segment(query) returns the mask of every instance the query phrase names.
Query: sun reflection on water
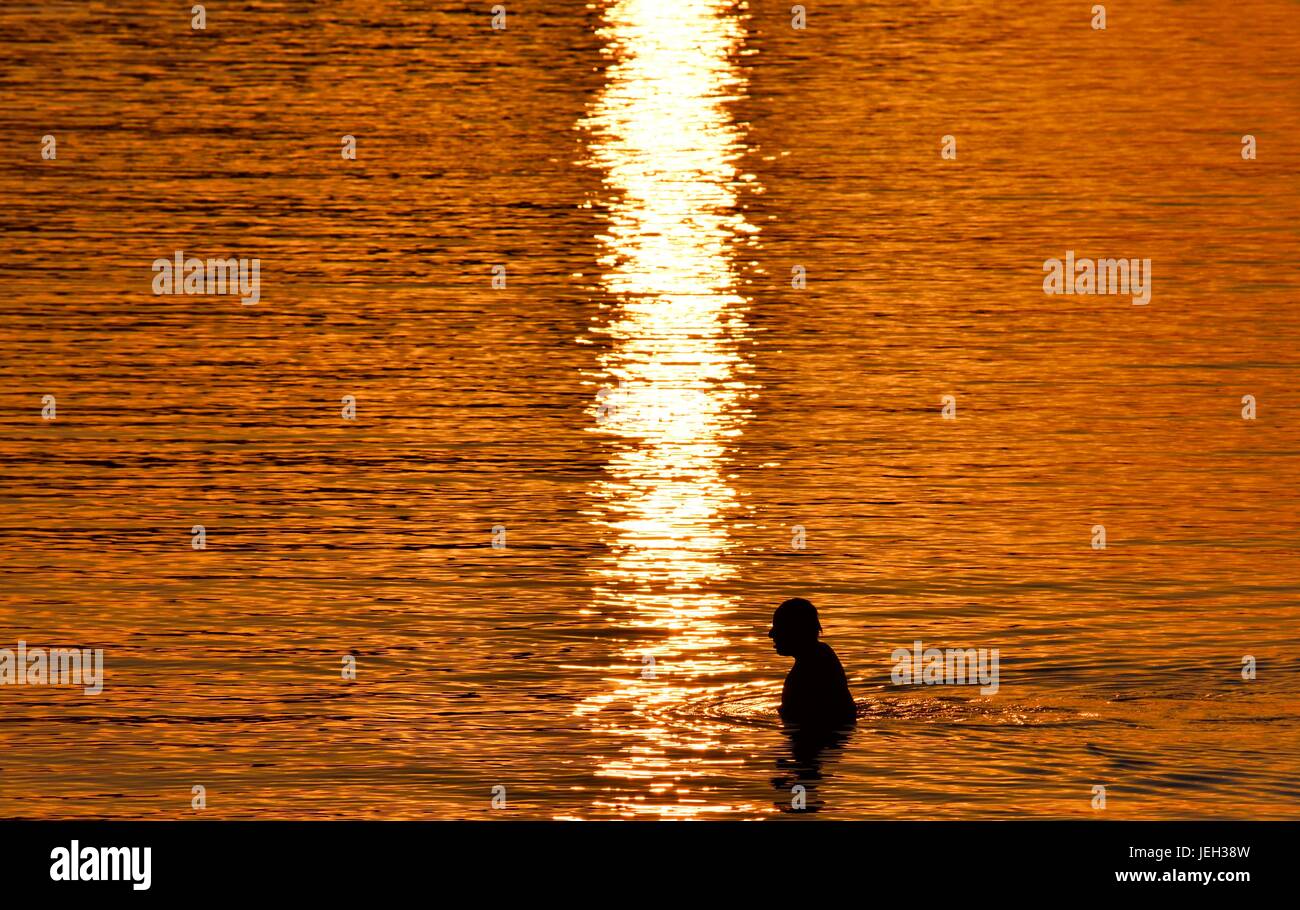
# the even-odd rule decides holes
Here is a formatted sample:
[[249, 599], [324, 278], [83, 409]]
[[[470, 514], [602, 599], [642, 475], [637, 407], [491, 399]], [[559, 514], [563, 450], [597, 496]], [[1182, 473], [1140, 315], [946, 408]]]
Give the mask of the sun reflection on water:
[[624, 649], [620, 666], [609, 668], [613, 689], [578, 706], [577, 713], [622, 744], [615, 754], [600, 757], [598, 775], [613, 782], [595, 807], [630, 815], [682, 816], [759, 810], [709, 796], [711, 768], [739, 763], [716, 725], [669, 716], [670, 709], [704, 696], [746, 668], [730, 645], [736, 632], [733, 598], [713, 589], [733, 575], [726, 521], [737, 512], [737, 496], [724, 475], [727, 448], [740, 433], [745, 414], [741, 340], [747, 330], [733, 253], [757, 233], [739, 211], [738, 191], [751, 177], [739, 171], [744, 132], [726, 109], [746, 88], [737, 60], [743, 44], [743, 25], [729, 3], [626, 0], [609, 5], [601, 32], [611, 61], [606, 84], [580, 126], [589, 133], [590, 163], [604, 172], [609, 228], [601, 237], [601, 286], [611, 313], [598, 329], [611, 343], [601, 360], [592, 431], [605, 437], [611, 452], [605, 477], [596, 485], [593, 520], [601, 529], [607, 552], [593, 567], [595, 607], [610, 620]]

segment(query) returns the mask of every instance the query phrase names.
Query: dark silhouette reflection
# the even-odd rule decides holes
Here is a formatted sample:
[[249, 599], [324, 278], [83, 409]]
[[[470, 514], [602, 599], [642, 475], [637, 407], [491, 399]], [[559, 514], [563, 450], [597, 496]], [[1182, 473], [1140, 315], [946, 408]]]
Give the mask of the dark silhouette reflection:
[[782, 603], [774, 613], [769, 635], [778, 654], [792, 657], [796, 660], [784, 683], [780, 712], [790, 744], [790, 757], [779, 759], [777, 765], [782, 774], [772, 780], [775, 788], [789, 793], [789, 797], [777, 803], [784, 811], [818, 811], [822, 804], [816, 793], [817, 784], [823, 779], [823, 763], [837, 755], [856, 722], [856, 707], [842, 666], [833, 649], [819, 638], [822, 628], [815, 607], [805, 598], [793, 598]]
[[782, 794], [774, 804], [783, 812], [817, 812], [825, 805], [818, 792], [818, 787], [825, 777], [824, 768], [836, 760], [853, 729], [852, 725], [838, 729], [803, 729], [787, 724], [783, 731], [789, 742], [790, 755], [776, 759], [778, 775], [772, 779], [772, 785]]

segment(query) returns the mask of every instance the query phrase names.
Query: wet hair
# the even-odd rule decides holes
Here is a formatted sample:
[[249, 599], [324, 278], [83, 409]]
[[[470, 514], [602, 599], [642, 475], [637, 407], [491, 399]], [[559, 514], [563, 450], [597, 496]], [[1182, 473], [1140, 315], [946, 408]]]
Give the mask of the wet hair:
[[802, 636], [817, 637], [822, 631], [816, 609], [811, 602], [803, 598], [791, 598], [781, 603], [773, 615], [773, 625]]

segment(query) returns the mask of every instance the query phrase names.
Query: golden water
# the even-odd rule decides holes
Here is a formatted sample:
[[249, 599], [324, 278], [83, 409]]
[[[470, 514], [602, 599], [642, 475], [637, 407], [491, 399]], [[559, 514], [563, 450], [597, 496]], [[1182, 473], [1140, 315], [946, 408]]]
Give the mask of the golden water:
[[[0, 686], [0, 816], [291, 818], [787, 818], [795, 782], [823, 818], [1294, 817], [1300, 804], [1298, 438], [1300, 191], [1300, 6], [1283, 2], [1111, 4], [1107, 31], [1091, 30], [1087, 3], [813, 4], [807, 30], [790, 29], [789, 3], [619, 2], [509, 5], [507, 30], [492, 31], [488, 11], [393, 3], [212, 5], [202, 33], [175, 4], [6, 6], [0, 13], [4, 303], [0, 303], [0, 645], [103, 647], [108, 681], [95, 697], [72, 687]], [[796, 594], [812, 598], [851, 678], [863, 720], [841, 746], [797, 755], [773, 711], [787, 665], [764, 636], [773, 606]], [[150, 263], [175, 252], [261, 258], [262, 298], [152, 296]], [[1041, 263], [1066, 253], [1152, 259], [1153, 299], [1043, 295]], [[891, 650], [924, 644], [1000, 649], [1001, 688], [891, 686]], [[40, 160], [43, 134], [57, 135], [58, 159]], [[1258, 137], [1259, 160], [1241, 160], [1245, 133]], [[942, 136], [957, 137], [958, 160], [939, 158]], [[356, 395], [357, 420], [341, 420], [341, 396]], [[342, 135], [357, 137], [356, 161], [339, 156]], [[942, 395], [955, 396], [957, 420], [940, 419]], [[57, 420], [40, 419], [45, 394], [57, 396]]]

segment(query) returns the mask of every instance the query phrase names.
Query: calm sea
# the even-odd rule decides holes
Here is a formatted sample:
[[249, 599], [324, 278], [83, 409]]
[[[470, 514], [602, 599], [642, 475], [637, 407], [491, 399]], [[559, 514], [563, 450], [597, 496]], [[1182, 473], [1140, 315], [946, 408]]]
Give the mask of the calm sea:
[[[795, 30], [788, 2], [512, 2], [499, 30], [487, 4], [214, 2], [197, 30], [186, 3], [8, 2], [0, 11], [0, 237], [0, 646], [103, 648], [105, 687], [0, 686], [0, 816], [151, 818], [779, 818], [1300, 817], [1300, 403], [1300, 5], [1282, 0], [1110, 4], [1106, 30], [1091, 28], [1090, 3], [817, 2]], [[840, 744], [801, 751], [774, 713], [787, 666], [765, 636], [772, 608], [791, 595], [811, 598], [850, 677], [862, 719]], [[1043, 294], [1043, 261], [1067, 256], [1151, 259], [1151, 299]], [[258, 257], [262, 299], [152, 294], [153, 260]], [[922, 647], [999, 649], [1000, 687], [891, 684], [892, 651]]]

